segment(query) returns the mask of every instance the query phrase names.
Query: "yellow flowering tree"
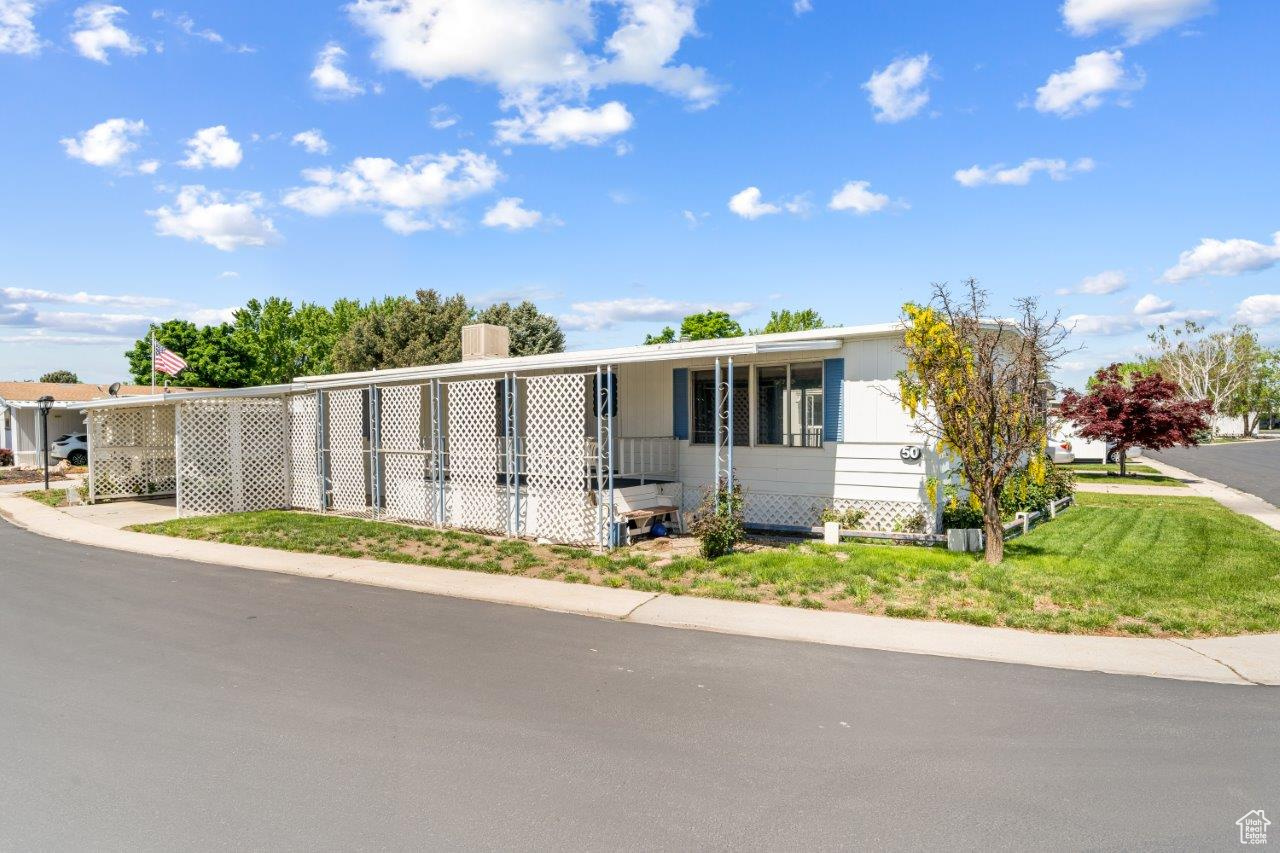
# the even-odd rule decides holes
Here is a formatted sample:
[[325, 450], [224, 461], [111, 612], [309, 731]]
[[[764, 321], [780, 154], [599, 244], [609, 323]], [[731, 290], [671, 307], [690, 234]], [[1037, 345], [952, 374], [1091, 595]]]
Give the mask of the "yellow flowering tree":
[[1068, 333], [1055, 316], [1044, 314], [1033, 298], [1017, 300], [1013, 318], [996, 320], [988, 316], [988, 294], [969, 278], [958, 295], [945, 284], [934, 285], [932, 300], [926, 305], [908, 303], [903, 306], [903, 348], [908, 366], [899, 373], [899, 400], [943, 457], [951, 460], [970, 490], [970, 500], [982, 511], [987, 563], [1001, 563], [1004, 549], [1000, 499], [1010, 475], [1041, 458], [1047, 439], [1046, 409], [1050, 393], [1049, 376]]

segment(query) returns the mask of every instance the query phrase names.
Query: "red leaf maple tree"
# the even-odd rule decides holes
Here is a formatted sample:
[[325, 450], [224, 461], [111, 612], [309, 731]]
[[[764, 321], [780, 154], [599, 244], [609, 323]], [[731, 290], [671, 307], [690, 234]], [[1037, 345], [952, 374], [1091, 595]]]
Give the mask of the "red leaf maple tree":
[[1092, 390], [1082, 395], [1072, 390], [1065, 391], [1060, 408], [1060, 416], [1077, 424], [1077, 434], [1084, 439], [1101, 439], [1115, 446], [1122, 477], [1125, 473], [1126, 449], [1135, 446], [1155, 450], [1176, 446], [1192, 446], [1198, 444], [1196, 434], [1209, 428], [1208, 418], [1214, 412], [1210, 400], [1182, 400], [1178, 385], [1157, 373], [1146, 376], [1123, 372], [1119, 363], [1097, 370], [1094, 376]]

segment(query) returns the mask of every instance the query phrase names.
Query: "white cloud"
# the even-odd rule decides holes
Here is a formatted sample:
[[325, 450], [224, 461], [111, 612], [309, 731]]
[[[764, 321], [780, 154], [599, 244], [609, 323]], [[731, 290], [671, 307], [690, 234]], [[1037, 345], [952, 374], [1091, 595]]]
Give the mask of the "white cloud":
[[365, 89], [363, 84], [348, 74], [341, 66], [347, 53], [337, 42], [328, 42], [317, 55], [316, 63], [309, 77], [321, 97], [340, 98], [350, 97], [364, 93]]
[[1235, 313], [1235, 321], [1254, 326], [1266, 326], [1280, 321], [1280, 294], [1259, 294], [1246, 297], [1240, 302]]
[[682, 217], [690, 229], [694, 229], [698, 227], [710, 216], [709, 212], [696, 213], [688, 208], [682, 211]]
[[15, 302], [37, 304], [60, 304], [102, 306], [132, 308], [161, 307], [175, 305], [175, 300], [165, 297], [154, 297], [131, 294], [99, 294], [82, 291], [71, 293], [64, 293], [31, 288], [6, 287], [0, 289], [0, 302]]
[[580, 107], [556, 106], [545, 112], [535, 107], [524, 109], [519, 116], [494, 122], [498, 142], [518, 144], [540, 144], [559, 149], [569, 144], [597, 145], [630, 129], [633, 124], [633, 117], [621, 102], [611, 101], [595, 109]]
[[182, 167], [193, 169], [203, 169], [207, 167], [227, 169], [235, 168], [243, 159], [243, 152], [240, 144], [228, 134], [226, 126], [220, 125], [198, 130], [193, 136], [186, 141], [186, 158], [179, 163]]
[[1107, 270], [1091, 276], [1084, 277], [1076, 288], [1062, 288], [1055, 291], [1059, 295], [1067, 295], [1075, 293], [1091, 295], [1106, 295], [1121, 291], [1127, 287], [1128, 281], [1126, 274], [1119, 270]]
[[447, 104], [439, 104], [432, 107], [429, 111], [429, 121], [432, 129], [443, 130], [453, 126], [459, 121], [459, 117], [451, 112]]
[[1105, 336], [1122, 334], [1134, 331], [1139, 327], [1136, 318], [1126, 315], [1095, 315], [1075, 314], [1067, 317], [1063, 322], [1066, 327], [1075, 333], [1088, 336]]
[[464, 199], [492, 190], [503, 176], [497, 164], [487, 156], [464, 149], [454, 154], [418, 155], [402, 165], [388, 158], [357, 158], [341, 170], [326, 168], [304, 170], [302, 175], [311, 185], [289, 190], [283, 198], [283, 204], [312, 216], [327, 216], [339, 211], [353, 209], [382, 213], [385, 226], [398, 233], [407, 234], [452, 224], [446, 215], [448, 206]]
[[142, 174], [149, 175], [154, 175], [159, 169], [161, 164], [159, 160], [151, 159], [139, 163], [137, 167], [137, 171]]
[[[1173, 305], [1152, 295], [1151, 301], [1144, 305], [1146, 297], [1138, 303], [1131, 314], [1100, 315], [1074, 314], [1063, 320], [1065, 326], [1078, 334], [1086, 336], [1111, 336], [1125, 334], [1162, 325], [1178, 324], [1186, 320], [1207, 321], [1217, 318], [1216, 312], [1208, 310], [1169, 310]], [[1149, 311], [1140, 311], [1139, 308], [1149, 308]]]
[[884, 68], [874, 72], [862, 86], [868, 93], [868, 99], [875, 110], [874, 118], [877, 122], [895, 123], [915, 116], [929, 102], [929, 93], [926, 84], [929, 72], [930, 54], [923, 53], [915, 56], [896, 60]]
[[1165, 282], [1176, 283], [1202, 276], [1234, 276], [1244, 273], [1265, 270], [1280, 262], [1280, 230], [1273, 235], [1273, 243], [1269, 245], [1250, 240], [1237, 238], [1225, 240], [1205, 238], [1194, 248], [1181, 253], [1177, 264], [1164, 272], [1162, 278]]
[[240, 53], [255, 53], [256, 49], [245, 44], [236, 45], [230, 44], [219, 32], [207, 27], [199, 27], [189, 15], [183, 14], [172, 16], [164, 10], [158, 9], [152, 12], [153, 19], [172, 23], [175, 27], [187, 35], [219, 46], [231, 52]]
[[122, 166], [127, 155], [138, 148], [136, 138], [147, 131], [144, 121], [121, 118], [112, 118], [104, 121], [81, 133], [78, 137], [64, 138], [60, 142], [68, 156], [99, 167]]
[[35, 55], [41, 51], [41, 42], [35, 29], [33, 20], [36, 10], [36, 4], [31, 0], [0, 0], [0, 54]]
[[755, 307], [751, 302], [736, 302], [728, 304], [717, 304], [649, 298], [623, 298], [611, 300], [572, 303], [570, 307], [572, 313], [560, 316], [560, 322], [567, 330], [598, 331], [615, 327], [621, 323], [641, 321], [652, 322], [675, 322], [689, 314], [710, 310], [723, 310], [732, 315], [740, 315], [748, 312]]
[[1138, 300], [1133, 309], [1133, 313], [1137, 315], [1144, 316], [1169, 312], [1175, 306], [1172, 301], [1160, 297], [1154, 294], [1146, 294]]
[[1121, 29], [1131, 45], [1135, 44], [1190, 19], [1206, 13], [1212, 9], [1212, 0], [1066, 0], [1061, 9], [1064, 23], [1073, 34], [1080, 36], [1091, 36], [1104, 29]]
[[270, 219], [258, 214], [264, 204], [260, 195], [252, 193], [242, 194], [234, 201], [226, 201], [220, 193], [210, 191], [199, 185], [187, 185], [179, 190], [173, 207], [165, 206], [147, 212], [156, 219], [156, 233], [165, 236], [176, 236], [188, 241], [200, 241], [223, 251], [231, 251], [244, 246], [264, 246], [279, 239], [279, 235]]
[[132, 35], [116, 23], [116, 18], [129, 14], [123, 7], [101, 3], [92, 3], [76, 8], [73, 17], [76, 29], [71, 33], [71, 40], [80, 54], [85, 57], [105, 64], [109, 62], [108, 51], [115, 50], [126, 55], [134, 55], [146, 52], [145, 46]]
[[727, 205], [730, 211], [743, 218], [754, 220], [763, 216], [780, 213], [782, 208], [775, 204], [762, 202], [761, 198], [762, 194], [758, 187], [750, 186], [732, 196]]
[[489, 209], [485, 213], [481, 223], [487, 227], [500, 227], [512, 231], [522, 230], [533, 227], [543, 220], [542, 212], [527, 209], [522, 206], [524, 199], [517, 197], [505, 197], [500, 199]]
[[963, 186], [971, 188], [983, 185], [1003, 185], [1020, 186], [1027, 185], [1036, 173], [1044, 171], [1052, 180], [1059, 181], [1067, 179], [1071, 174], [1092, 171], [1095, 166], [1093, 159], [1085, 157], [1070, 163], [1063, 159], [1030, 158], [1016, 166], [1006, 168], [1004, 164], [996, 164], [986, 167], [975, 165], [965, 169], [957, 170], [953, 175], [954, 179]]
[[330, 147], [322, 132], [318, 129], [313, 128], [295, 134], [291, 141], [291, 145], [300, 145], [309, 153], [325, 155], [329, 153]]
[[889, 196], [871, 191], [869, 181], [849, 181], [839, 190], [834, 193], [828, 205], [829, 209], [839, 211], [849, 210], [861, 216], [884, 209], [890, 202]]
[[[497, 87], [503, 108], [515, 111], [519, 117], [498, 122], [498, 133], [523, 142], [555, 144], [583, 141], [574, 135], [542, 134], [533, 131], [562, 106], [580, 111], [578, 120], [592, 113], [597, 121], [609, 118], [615, 128], [623, 113], [614, 108], [607, 117], [586, 104], [593, 91], [617, 84], [647, 86], [684, 99], [693, 109], [713, 105], [720, 90], [704, 69], [677, 63], [674, 58], [684, 40], [697, 34], [695, 15], [697, 0], [355, 0], [346, 7], [355, 23], [375, 40], [374, 58], [385, 69], [400, 71], [427, 86], [446, 79], [459, 78]], [[597, 8], [617, 25], [601, 43], [597, 29]], [[598, 131], [582, 137], [592, 145], [599, 141]]]
[[[1078, 56], [1071, 68], [1051, 74], [1045, 84], [1037, 89], [1035, 108], [1042, 113], [1052, 113], [1062, 117], [1069, 117], [1093, 110], [1105, 103], [1107, 94], [1114, 92], [1124, 93], [1141, 88], [1146, 80], [1140, 69], [1134, 70], [1126, 69], [1123, 63], [1124, 56], [1121, 50], [1101, 50], [1088, 54]], [[1125, 100], [1119, 100], [1120, 105], [1126, 105]]]
[[811, 12], [813, 8], [811, 0], [793, 0], [792, 9], [793, 7], [793, 13], [798, 16]]

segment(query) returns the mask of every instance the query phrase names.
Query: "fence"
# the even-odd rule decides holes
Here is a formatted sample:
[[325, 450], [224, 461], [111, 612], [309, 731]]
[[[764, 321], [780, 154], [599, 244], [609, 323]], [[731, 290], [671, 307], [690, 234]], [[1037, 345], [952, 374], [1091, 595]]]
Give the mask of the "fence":
[[[611, 470], [613, 455], [588, 441], [596, 416], [589, 404], [591, 386], [611, 392], [611, 384], [590, 385], [591, 374], [558, 374], [525, 378], [509, 374], [503, 377], [311, 392], [290, 396], [284, 408], [287, 424], [289, 503], [296, 508], [416, 522], [489, 533], [524, 536], [569, 544], [606, 543], [609, 524], [604, 478], [592, 478], [591, 458], [598, 458], [604, 471]], [[611, 431], [601, 423], [601, 434]]]
[[283, 397], [242, 397], [185, 401], [167, 410], [176, 414], [176, 442], [178, 514], [183, 517], [288, 507], [291, 503], [289, 444], [286, 440], [288, 411]]
[[175, 447], [175, 414], [171, 406], [92, 410], [88, 416], [88, 433], [90, 464], [90, 501], [131, 497], [156, 497], [174, 495], [177, 489]]

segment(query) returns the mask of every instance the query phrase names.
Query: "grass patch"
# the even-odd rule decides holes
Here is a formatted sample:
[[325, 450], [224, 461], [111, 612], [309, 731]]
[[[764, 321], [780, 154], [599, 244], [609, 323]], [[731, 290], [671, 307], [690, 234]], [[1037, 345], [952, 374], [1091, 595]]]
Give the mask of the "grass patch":
[[167, 521], [131, 529], [189, 538], [542, 578], [653, 592], [783, 604], [800, 607], [1068, 633], [1146, 636], [1208, 636], [1280, 630], [1280, 533], [1202, 497], [1079, 493], [1076, 505], [1052, 522], [1006, 544], [1006, 562], [992, 568], [973, 555], [933, 548], [849, 543], [831, 547], [807, 542], [784, 548], [752, 548], [712, 561], [691, 556], [660, 563], [641, 553], [622, 551], [603, 556], [583, 549], [550, 547], [450, 530], [440, 530], [327, 515], [274, 511]]
[[1153, 467], [1139, 463], [1131, 463], [1126, 466], [1126, 476], [1121, 477], [1118, 465], [1097, 463], [1073, 463], [1067, 468], [1075, 473], [1077, 482], [1088, 483], [1119, 483], [1181, 487], [1187, 487], [1182, 480], [1162, 474]]
[[65, 488], [52, 488], [48, 490], [39, 489], [23, 492], [26, 497], [51, 507], [62, 507], [68, 505]]

